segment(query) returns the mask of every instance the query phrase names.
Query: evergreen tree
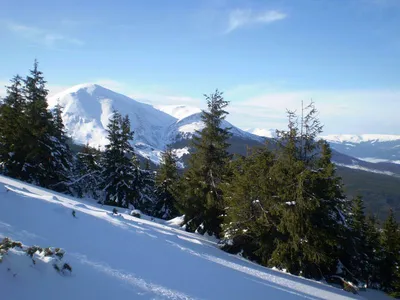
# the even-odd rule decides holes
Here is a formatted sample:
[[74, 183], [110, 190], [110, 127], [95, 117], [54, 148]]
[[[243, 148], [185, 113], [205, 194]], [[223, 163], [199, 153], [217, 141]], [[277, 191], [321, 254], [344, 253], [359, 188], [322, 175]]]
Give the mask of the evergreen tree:
[[77, 158], [75, 163], [74, 174], [74, 178], [75, 178], [73, 186], [74, 193], [79, 197], [89, 197], [95, 199], [99, 197], [97, 189], [100, 184], [101, 160], [101, 153], [98, 149], [93, 148], [86, 144], [81, 151], [77, 154]]
[[25, 162], [24, 169], [25, 179], [44, 187], [48, 187], [55, 183], [53, 174], [51, 174], [53, 159], [52, 155], [53, 143], [52, 139], [53, 123], [53, 117], [51, 113], [48, 109], [47, 100], [48, 91], [45, 86], [46, 82], [43, 77], [42, 72], [38, 70], [38, 63], [35, 59], [34, 68], [30, 71], [30, 75], [25, 78], [24, 95], [27, 101], [27, 105], [26, 112], [28, 133], [27, 146], [27, 156]]
[[27, 139], [27, 120], [25, 115], [26, 107], [26, 102], [22, 92], [23, 82], [21, 77], [18, 75], [11, 80], [11, 85], [7, 87], [7, 94], [0, 108], [0, 159], [2, 171], [7, 175], [19, 179], [23, 178], [22, 171], [26, 157]]
[[368, 249], [367, 236], [368, 226], [366, 218], [364, 214], [364, 206], [362, 198], [359, 196], [353, 199], [352, 211], [350, 220], [350, 224], [354, 250], [353, 251], [349, 266], [353, 273], [357, 278], [362, 279], [366, 282], [368, 281], [369, 273], [368, 265], [369, 265]]
[[197, 133], [193, 140], [193, 144], [194, 152], [189, 161], [189, 167], [182, 180], [182, 191], [180, 194], [181, 203], [185, 217], [185, 224], [187, 230], [219, 235], [221, 231], [222, 216], [224, 212], [223, 196], [221, 186], [228, 178], [228, 164], [231, 159], [231, 155], [226, 151], [229, 145], [227, 141], [230, 136], [229, 129], [221, 127], [227, 113], [224, 109], [228, 106], [228, 102], [224, 100], [222, 93], [217, 90], [215, 93], [205, 97], [208, 105], [208, 111], [203, 111], [201, 116], [205, 126], [203, 130]]
[[71, 151], [67, 142], [68, 139], [65, 130], [62, 117], [62, 108], [58, 103], [53, 110], [53, 125], [50, 132], [51, 136], [50, 140], [52, 149], [51, 156], [51, 163], [49, 172], [53, 178], [54, 183], [49, 186], [51, 188], [57, 191], [67, 193], [72, 193], [71, 181], [73, 176], [73, 156]]
[[287, 269], [292, 273], [314, 278], [319, 278], [334, 271], [339, 256], [338, 245], [340, 245], [343, 228], [345, 224], [343, 217], [343, 209], [346, 205], [345, 198], [341, 187], [340, 180], [336, 175], [334, 166], [331, 161], [331, 151], [327, 143], [316, 141], [316, 137], [321, 133], [322, 128], [316, 117], [317, 111], [312, 103], [304, 109], [305, 118], [303, 112], [300, 125], [298, 125], [295, 113], [289, 111], [289, 122], [288, 131], [279, 132], [277, 159], [272, 171], [277, 190], [274, 196], [279, 210], [280, 220], [277, 227], [280, 238], [276, 240], [276, 247], [272, 255], [271, 263], [276, 266]]
[[133, 139], [133, 133], [130, 129], [130, 124], [128, 116], [122, 117], [119, 112], [114, 111], [113, 115], [110, 120], [108, 126], [108, 137], [109, 143], [106, 147], [103, 159], [103, 169], [101, 173], [102, 181], [100, 185], [103, 192], [103, 199], [106, 204], [124, 207], [128, 207], [129, 204], [135, 202], [138, 196], [135, 181], [137, 178], [137, 174], [135, 174], [135, 167], [132, 161], [131, 157], [134, 156], [134, 149], [130, 143]]
[[144, 169], [149, 171], [150, 169], [151, 171], [150, 161], [151, 160], [147, 158], [145, 161], [145, 164]]
[[266, 148], [261, 149], [254, 149], [248, 157], [239, 157], [232, 163], [232, 181], [223, 187], [226, 207], [226, 216], [224, 222], [224, 249], [230, 252], [236, 253], [241, 252], [243, 256], [268, 266], [273, 251], [275, 247], [275, 240], [277, 237], [277, 225], [280, 216], [277, 213], [276, 201], [274, 197], [277, 188], [271, 179], [272, 177], [271, 169], [274, 163], [275, 155]]
[[366, 255], [368, 259], [367, 269], [368, 278], [367, 283], [368, 287], [373, 288], [379, 288], [381, 280], [380, 275], [380, 268], [382, 257], [382, 248], [380, 239], [381, 235], [379, 229], [379, 225], [377, 219], [373, 216], [368, 216], [366, 220]]
[[381, 272], [380, 273], [381, 281], [383, 290], [395, 296], [400, 296], [399, 291], [400, 293], [399, 284], [400, 280], [399, 273], [399, 260], [400, 242], [399, 227], [395, 219], [394, 214], [392, 210], [390, 210], [387, 220], [384, 222], [381, 236], [382, 250]]
[[157, 200], [154, 213], [156, 217], [166, 219], [170, 219], [178, 215], [176, 193], [177, 195], [177, 184], [179, 177], [177, 167], [177, 158], [174, 152], [171, 147], [167, 147], [166, 151], [162, 155], [162, 160], [159, 168], [157, 172], [155, 180], [156, 188], [156, 198]]

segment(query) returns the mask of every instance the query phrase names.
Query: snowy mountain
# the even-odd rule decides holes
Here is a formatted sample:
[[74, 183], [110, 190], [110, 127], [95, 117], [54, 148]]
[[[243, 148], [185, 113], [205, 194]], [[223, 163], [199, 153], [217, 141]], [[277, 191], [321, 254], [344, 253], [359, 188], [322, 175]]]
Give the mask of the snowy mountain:
[[[321, 136], [320, 138], [327, 140], [333, 148], [339, 152], [370, 163], [391, 163], [400, 164], [400, 135], [370, 134], [356, 135], [346, 134], [344, 135], [329, 135]], [[247, 131], [257, 135], [269, 138], [275, 137], [275, 131], [270, 129], [271, 130], [256, 128], [254, 129], [248, 129]]]
[[367, 142], [372, 143], [400, 141], [400, 135], [371, 134], [355, 135], [346, 134], [344, 135], [330, 135], [322, 136], [320, 137], [332, 143], [347, 143], [358, 144]]
[[374, 163], [389, 162], [399, 164], [400, 162], [400, 135], [388, 135], [367, 134], [363, 135], [335, 135], [321, 136], [330, 143], [332, 147], [338, 151], [351, 156], [359, 158], [359, 159]]
[[114, 109], [124, 114], [128, 114], [135, 134], [135, 142], [149, 145], [155, 147], [162, 148], [164, 145], [165, 129], [177, 119], [154, 108], [153, 106], [136, 101], [128, 97], [95, 84], [84, 84], [75, 86], [61, 93], [49, 98], [49, 106], [54, 107], [58, 102], [64, 109], [63, 118], [68, 134], [70, 134], [75, 142], [83, 144], [88, 143], [94, 146], [104, 146], [107, 142], [106, 136], [107, 136], [106, 130], [109, 119]]
[[[107, 144], [107, 127], [108, 121], [114, 109], [129, 115], [134, 136], [134, 143], [137, 153], [155, 163], [159, 163], [161, 154], [167, 145], [191, 139], [197, 130], [201, 130], [204, 126], [201, 120], [201, 110], [193, 107], [171, 105], [155, 107], [135, 100], [95, 84], [84, 84], [75, 86], [48, 99], [50, 109], [59, 103], [64, 108], [62, 117], [68, 133], [77, 144], [89, 144], [95, 147], [102, 147]], [[264, 139], [240, 129], [225, 121], [223, 127], [229, 127], [232, 134], [237, 138], [259, 141]]]
[[276, 131], [275, 129], [271, 129], [253, 128], [248, 128], [250, 129], [246, 129], [246, 131], [255, 135], [263, 137], [271, 138], [275, 138], [276, 136]]
[[[3, 256], [0, 266], [0, 287], [2, 298], [15, 300], [38, 299], [78, 300], [85, 299], [107, 300], [112, 299], [264, 299], [368, 299], [382, 300], [391, 299], [381, 292], [372, 290], [362, 291], [356, 295], [320, 282], [309, 280], [257, 265], [238, 256], [228, 254], [219, 249], [215, 240], [196, 234], [186, 232], [177, 226], [180, 222], [179, 218], [167, 221], [157, 219], [152, 221], [147, 216], [135, 217], [122, 210], [118, 215], [112, 214], [112, 207], [101, 206], [92, 200], [83, 200], [70, 197], [4, 177], [0, 175], [0, 238], [8, 237], [22, 243], [23, 249], [16, 247]], [[23, 251], [34, 245], [45, 247], [61, 247], [65, 252], [62, 261], [37, 251], [30, 257]], [[54, 264], [67, 263], [73, 271], [56, 271]], [[75, 217], [71, 214], [75, 210]]]
[[179, 120], [181, 120], [191, 115], [196, 114], [201, 112], [201, 109], [196, 107], [181, 105], [160, 105], [154, 107], [174, 117]]

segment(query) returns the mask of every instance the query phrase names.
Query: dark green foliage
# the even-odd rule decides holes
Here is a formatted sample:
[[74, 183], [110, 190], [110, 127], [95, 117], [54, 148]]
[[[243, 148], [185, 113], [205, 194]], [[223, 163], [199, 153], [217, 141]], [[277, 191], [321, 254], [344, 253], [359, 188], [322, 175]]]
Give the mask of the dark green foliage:
[[77, 154], [74, 169], [74, 181], [72, 185], [73, 190], [75, 195], [79, 197], [89, 197], [95, 199], [99, 198], [97, 189], [100, 184], [101, 162], [101, 153], [98, 149], [93, 148], [86, 144]]
[[387, 219], [383, 225], [381, 237], [382, 248], [383, 252], [381, 263], [380, 265], [381, 269], [380, 275], [381, 277], [382, 287], [386, 292], [390, 293], [395, 296], [400, 296], [400, 274], [399, 270], [400, 241], [399, 226], [395, 220], [393, 212], [391, 210]]
[[321, 126], [315, 116], [317, 112], [312, 104], [303, 110], [306, 115], [302, 118], [299, 128], [297, 124], [297, 118], [294, 113], [289, 112], [289, 126], [288, 131], [279, 133], [280, 138], [278, 152], [278, 157], [273, 169], [275, 185], [279, 187], [275, 195], [280, 216], [280, 220], [277, 227], [278, 233], [282, 235], [276, 242], [277, 246], [272, 255], [271, 264], [284, 268], [295, 274], [301, 274], [307, 277], [319, 278], [325, 273], [334, 270], [338, 257], [337, 246], [340, 242], [344, 224], [343, 216], [346, 204], [344, 195], [341, 189], [340, 179], [336, 176], [334, 166], [331, 161], [331, 151], [327, 143], [316, 141], [316, 137], [321, 133]]
[[345, 217], [348, 204], [342, 191], [340, 179], [335, 173], [335, 168], [331, 161], [331, 151], [327, 143], [316, 141], [316, 137], [321, 133], [321, 126], [316, 116], [317, 111], [312, 104], [304, 109], [299, 126], [297, 117], [293, 112], [289, 112], [289, 125], [287, 131], [278, 132], [279, 137], [272, 152], [266, 148], [254, 151], [247, 157], [238, 159], [233, 165], [233, 179], [225, 188], [225, 199], [227, 203], [227, 216], [224, 228], [227, 236], [230, 240], [226, 247], [236, 250], [243, 250], [245, 255], [266, 265], [275, 266], [307, 277], [318, 278], [333, 271], [340, 256], [339, 246], [345, 239]]
[[223, 220], [224, 203], [221, 187], [228, 179], [228, 164], [231, 159], [231, 155], [226, 151], [229, 146], [227, 142], [230, 134], [227, 128], [222, 128], [222, 123], [228, 113], [224, 110], [229, 103], [223, 99], [222, 94], [218, 90], [213, 94], [206, 96], [208, 110], [202, 112], [202, 120], [205, 125], [204, 129], [193, 139], [193, 146], [195, 150], [189, 161], [189, 167], [182, 179], [181, 184], [182, 188], [179, 194], [181, 202], [180, 204], [185, 215], [185, 221], [186, 229], [190, 231], [197, 231], [201, 233], [207, 233], [219, 236], [221, 231], [221, 224]]
[[274, 247], [274, 239], [277, 235], [277, 223], [279, 219], [277, 212], [276, 202], [273, 191], [275, 187], [272, 178], [271, 168], [274, 164], [275, 156], [272, 152], [265, 148], [252, 150], [248, 157], [238, 157], [232, 165], [232, 179], [231, 183], [224, 186], [225, 203], [227, 208], [224, 229], [226, 242], [224, 248], [230, 252], [242, 252], [244, 256], [268, 266]]
[[178, 187], [178, 182], [179, 178], [177, 166], [177, 158], [175, 154], [169, 146], [162, 155], [162, 161], [160, 166], [157, 172], [155, 180], [156, 190], [155, 194], [156, 198], [156, 205], [154, 211], [154, 216], [160, 218], [166, 219], [170, 219], [178, 215], [177, 191]]
[[108, 137], [109, 143], [106, 148], [103, 158], [102, 169], [101, 173], [102, 181], [100, 184], [103, 194], [104, 204], [126, 207], [130, 204], [134, 204], [138, 197], [138, 187], [136, 183], [138, 175], [137, 171], [138, 167], [134, 160], [135, 159], [134, 150], [130, 143], [133, 138], [133, 133], [130, 129], [130, 124], [128, 116], [122, 117], [119, 112], [114, 111], [113, 115], [110, 120], [108, 126]]
[[25, 144], [27, 132], [26, 105], [26, 100], [23, 94], [23, 79], [18, 75], [11, 80], [11, 85], [7, 89], [7, 96], [3, 99], [3, 103], [0, 107], [0, 161], [2, 164], [2, 169], [5, 174], [12, 177], [21, 179], [24, 165], [25, 164], [26, 150], [27, 145]]
[[348, 265], [355, 277], [361, 279], [365, 282], [368, 282], [370, 273], [369, 266], [370, 259], [369, 255], [372, 255], [372, 249], [369, 249], [370, 246], [368, 242], [368, 225], [367, 220], [364, 213], [364, 206], [362, 198], [359, 196], [353, 199], [351, 214], [351, 218], [349, 218], [349, 223], [352, 240], [352, 246], [347, 248], [351, 259], [349, 259]]
[[46, 82], [41, 71], [38, 70], [38, 64], [36, 60], [34, 66], [29, 75], [24, 80], [18, 75], [11, 80], [12, 85], [7, 90], [7, 95], [2, 104], [0, 110], [0, 159], [3, 171], [7, 175], [62, 192], [69, 192], [69, 183], [72, 157], [68, 145], [61, 116], [62, 112], [60, 105], [56, 107], [53, 114], [48, 108], [46, 99], [48, 92], [45, 86]]

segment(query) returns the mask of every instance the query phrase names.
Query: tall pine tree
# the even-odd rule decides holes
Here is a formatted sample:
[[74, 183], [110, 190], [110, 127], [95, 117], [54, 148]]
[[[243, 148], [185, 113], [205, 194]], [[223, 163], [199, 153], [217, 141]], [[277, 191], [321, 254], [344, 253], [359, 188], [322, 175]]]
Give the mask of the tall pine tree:
[[297, 123], [297, 117], [295, 113], [289, 111], [289, 122], [288, 131], [279, 132], [277, 159], [272, 171], [272, 179], [277, 187], [274, 197], [281, 216], [277, 228], [280, 237], [276, 241], [276, 247], [272, 255], [271, 264], [288, 270], [292, 273], [314, 278], [320, 278], [325, 274], [329, 274], [335, 269], [339, 254], [338, 248], [345, 221], [342, 216], [345, 203], [345, 197], [341, 188], [340, 179], [336, 176], [334, 167], [331, 161], [331, 152], [328, 144], [323, 142], [317, 142], [316, 138], [322, 132], [322, 127], [316, 117], [317, 111], [312, 103], [303, 109], [300, 124]]
[[194, 138], [193, 144], [194, 150], [189, 162], [189, 167], [182, 179], [182, 192], [180, 195], [181, 203], [185, 217], [186, 229], [190, 231], [197, 231], [201, 233], [207, 233], [219, 236], [221, 231], [221, 224], [223, 220], [224, 206], [221, 185], [228, 180], [228, 166], [231, 156], [227, 150], [229, 145], [227, 141], [230, 136], [229, 129], [222, 127], [222, 123], [228, 113], [225, 110], [229, 102], [224, 100], [222, 92], [217, 91], [209, 96], [205, 95], [208, 107], [208, 111], [203, 111], [201, 117], [205, 126], [202, 131], [196, 133], [199, 135]]
[[101, 153], [98, 149], [93, 148], [86, 144], [80, 152], [78, 152], [75, 162], [74, 169], [74, 182], [72, 186], [75, 195], [79, 197], [89, 197], [95, 199], [99, 198], [98, 192], [98, 188], [100, 184], [101, 160]]
[[27, 147], [27, 119], [25, 114], [26, 110], [26, 101], [23, 92], [23, 79], [18, 75], [11, 80], [11, 85], [7, 87], [7, 94], [0, 108], [0, 161], [2, 164], [2, 171], [7, 175], [16, 178], [22, 179], [24, 178], [22, 170], [25, 162]]
[[177, 167], [177, 158], [174, 152], [171, 147], [168, 147], [162, 155], [162, 160], [155, 179], [156, 187], [156, 196], [157, 200], [154, 213], [156, 217], [166, 219], [170, 219], [178, 215], [177, 202], [176, 193], [177, 195], [177, 185], [179, 178]]
[[400, 241], [399, 226], [396, 221], [392, 210], [390, 210], [388, 217], [384, 223], [381, 236], [382, 250], [381, 270], [380, 274], [382, 286], [383, 290], [395, 296], [400, 296], [400, 276], [399, 268], [400, 248]]
[[130, 124], [128, 116], [123, 118], [119, 112], [114, 111], [108, 125], [108, 137], [109, 143], [106, 147], [103, 159], [103, 168], [101, 174], [102, 180], [100, 187], [103, 192], [103, 200], [105, 204], [124, 207], [128, 207], [130, 203], [135, 203], [138, 196], [135, 182], [137, 175], [135, 172], [135, 167], [132, 160], [132, 156], [134, 156], [134, 149], [130, 143], [133, 139], [133, 133], [130, 128]]
[[26, 111], [27, 121], [27, 127], [29, 130], [29, 136], [27, 141], [28, 151], [25, 163], [24, 170], [29, 180], [43, 187], [48, 187], [56, 183], [52, 171], [52, 167], [53, 159], [52, 155], [53, 143], [52, 139], [53, 123], [53, 116], [49, 110], [46, 98], [49, 93], [45, 86], [46, 82], [41, 71], [38, 70], [38, 63], [35, 59], [33, 70], [30, 70], [30, 74], [25, 80], [24, 95], [27, 101], [27, 107]]

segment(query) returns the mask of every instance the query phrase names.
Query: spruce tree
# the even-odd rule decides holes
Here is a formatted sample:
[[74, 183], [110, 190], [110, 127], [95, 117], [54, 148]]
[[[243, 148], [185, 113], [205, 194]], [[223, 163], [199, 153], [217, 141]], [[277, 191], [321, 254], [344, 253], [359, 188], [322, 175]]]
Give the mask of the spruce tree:
[[79, 197], [89, 197], [95, 199], [99, 197], [97, 190], [101, 182], [100, 178], [101, 166], [101, 152], [98, 150], [89, 146], [87, 143], [80, 152], [78, 152], [74, 168], [74, 180], [73, 189], [75, 194]]
[[52, 171], [53, 158], [52, 155], [53, 143], [52, 139], [53, 127], [53, 117], [51, 113], [48, 109], [47, 100], [48, 91], [45, 86], [46, 82], [41, 71], [38, 70], [38, 62], [35, 60], [33, 69], [30, 71], [30, 75], [26, 77], [25, 82], [24, 93], [27, 103], [26, 113], [28, 133], [27, 146], [27, 154], [23, 171], [26, 179], [44, 187], [48, 187], [56, 183]]
[[224, 249], [230, 252], [236, 253], [241, 252], [243, 256], [268, 266], [273, 251], [275, 247], [275, 240], [277, 237], [277, 224], [279, 220], [274, 193], [277, 188], [272, 180], [271, 169], [274, 163], [275, 155], [266, 148], [252, 150], [248, 157], [238, 157], [232, 164], [232, 181], [223, 187], [226, 209], [226, 216], [224, 222]]
[[344, 224], [342, 208], [346, 206], [345, 199], [339, 179], [336, 175], [334, 166], [331, 161], [331, 151], [327, 143], [316, 141], [316, 137], [321, 133], [322, 128], [316, 116], [317, 112], [313, 104], [305, 108], [299, 125], [298, 126], [296, 113], [289, 112], [289, 120], [288, 131], [279, 132], [277, 155], [277, 160], [273, 168], [273, 179], [277, 188], [275, 197], [281, 218], [277, 227], [280, 238], [276, 240], [276, 247], [272, 255], [271, 264], [286, 269], [295, 274], [300, 274], [306, 277], [318, 278], [334, 270], [339, 256], [338, 246], [340, 242]]
[[383, 290], [395, 296], [400, 296], [399, 292], [400, 292], [399, 286], [400, 280], [399, 273], [399, 259], [400, 243], [399, 226], [395, 220], [394, 214], [392, 210], [390, 210], [388, 217], [384, 223], [381, 236], [382, 249], [381, 272], [380, 271], [381, 282]]
[[228, 113], [225, 110], [229, 102], [224, 100], [222, 92], [217, 91], [209, 96], [205, 95], [208, 107], [208, 111], [203, 111], [201, 117], [205, 127], [201, 131], [197, 132], [198, 136], [194, 136], [193, 143], [194, 152], [189, 161], [189, 167], [182, 179], [182, 192], [180, 195], [181, 203], [185, 217], [185, 221], [186, 229], [190, 231], [196, 231], [203, 233], [213, 234], [219, 237], [221, 230], [221, 224], [223, 220], [224, 206], [221, 185], [227, 181], [228, 171], [228, 164], [231, 159], [231, 155], [226, 151], [229, 145], [227, 141], [230, 136], [229, 128], [222, 128], [222, 123]]
[[73, 163], [73, 156], [71, 151], [67, 142], [68, 140], [63, 122], [62, 115], [62, 108], [58, 103], [53, 110], [53, 125], [49, 134], [52, 134], [50, 139], [52, 148], [51, 157], [51, 163], [49, 172], [52, 177], [54, 182], [49, 187], [57, 191], [67, 193], [72, 193]]
[[369, 272], [368, 267], [369, 263], [368, 250], [368, 238], [367, 236], [368, 226], [366, 218], [364, 214], [364, 206], [362, 198], [360, 196], [353, 198], [353, 203], [352, 207], [351, 218], [349, 218], [349, 223], [352, 236], [353, 244], [353, 251], [349, 267], [354, 275], [358, 278], [364, 280], [364, 282], [368, 282]]
[[156, 188], [156, 204], [154, 214], [157, 218], [170, 219], [178, 215], [177, 202], [176, 196], [177, 192], [177, 184], [179, 177], [177, 167], [177, 158], [174, 152], [171, 147], [167, 147], [167, 149], [163, 152], [162, 156], [162, 160], [159, 168], [157, 172], [155, 180]]
[[366, 254], [368, 261], [367, 268], [366, 268], [368, 276], [367, 285], [370, 288], [379, 288], [381, 280], [380, 275], [380, 268], [382, 257], [381, 234], [379, 228], [379, 224], [376, 217], [370, 215], [366, 219]]
[[7, 87], [7, 94], [0, 108], [0, 157], [2, 172], [7, 175], [16, 178], [23, 179], [23, 168], [27, 152], [27, 121], [25, 113], [26, 109], [26, 101], [23, 94], [23, 79], [18, 75], [11, 80], [11, 85]]
[[103, 200], [105, 204], [126, 207], [131, 203], [135, 203], [138, 196], [135, 182], [137, 174], [135, 174], [135, 167], [132, 161], [131, 157], [134, 156], [134, 149], [130, 143], [133, 139], [133, 133], [130, 128], [130, 124], [128, 116], [122, 117], [119, 112], [114, 111], [108, 125], [108, 137], [109, 143], [106, 147], [102, 163], [103, 167], [101, 174], [102, 180], [100, 187], [103, 192]]

